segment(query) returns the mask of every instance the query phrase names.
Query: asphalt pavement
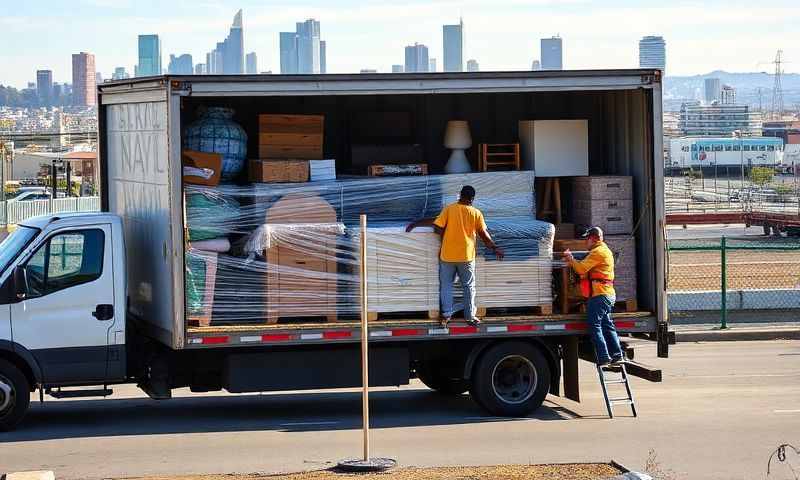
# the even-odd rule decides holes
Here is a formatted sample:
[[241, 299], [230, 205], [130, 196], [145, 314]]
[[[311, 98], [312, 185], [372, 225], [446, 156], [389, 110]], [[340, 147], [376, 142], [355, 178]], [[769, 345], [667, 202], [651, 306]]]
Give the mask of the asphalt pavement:
[[[641, 416], [633, 419], [624, 407], [618, 407], [618, 418], [607, 419], [593, 365], [581, 361], [583, 403], [550, 396], [544, 407], [528, 418], [513, 419], [486, 417], [467, 396], [441, 397], [416, 382], [403, 388], [381, 389], [371, 395], [373, 455], [396, 457], [402, 466], [471, 465], [592, 461], [614, 459], [631, 468], [642, 468], [652, 449], [662, 470], [673, 470], [674, 478], [711, 479], [763, 479], [769, 455], [782, 443], [800, 444], [800, 340], [763, 342], [682, 343], [671, 347], [671, 359], [656, 359], [654, 344], [646, 343], [636, 352], [639, 360], [664, 369], [664, 383], [654, 384], [636, 378], [632, 383]], [[319, 392], [246, 395], [176, 393], [183, 398], [157, 402], [145, 398], [133, 387], [125, 386], [107, 400], [47, 400], [44, 405], [34, 404], [30, 415], [18, 431], [0, 435], [0, 471], [52, 469], [62, 479], [124, 477], [165, 474], [293, 471], [326, 467], [343, 458], [360, 455], [360, 396], [353, 390]]]

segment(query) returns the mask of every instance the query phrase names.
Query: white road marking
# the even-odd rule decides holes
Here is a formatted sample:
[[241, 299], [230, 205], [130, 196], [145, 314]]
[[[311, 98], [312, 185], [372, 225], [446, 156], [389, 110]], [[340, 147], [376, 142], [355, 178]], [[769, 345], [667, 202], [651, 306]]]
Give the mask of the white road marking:
[[800, 409], [795, 409], [793, 410], [774, 410], [773, 413], [800, 413]]

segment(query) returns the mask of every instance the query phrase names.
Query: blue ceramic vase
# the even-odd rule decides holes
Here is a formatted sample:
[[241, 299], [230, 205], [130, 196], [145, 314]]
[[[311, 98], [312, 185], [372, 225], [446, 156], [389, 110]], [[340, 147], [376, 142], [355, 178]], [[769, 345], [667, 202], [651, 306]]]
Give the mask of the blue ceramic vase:
[[241, 126], [232, 120], [235, 111], [229, 108], [221, 107], [210, 107], [201, 113], [200, 118], [188, 126], [184, 134], [184, 148], [201, 152], [222, 154], [223, 159], [221, 176], [223, 180], [231, 180], [235, 178], [241, 173], [245, 166], [247, 154], [247, 134]]

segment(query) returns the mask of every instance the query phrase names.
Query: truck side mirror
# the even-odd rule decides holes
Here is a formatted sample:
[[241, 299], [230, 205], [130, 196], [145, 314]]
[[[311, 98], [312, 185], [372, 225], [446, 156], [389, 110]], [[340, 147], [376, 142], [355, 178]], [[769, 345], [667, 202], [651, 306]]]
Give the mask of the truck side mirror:
[[25, 268], [21, 266], [17, 266], [14, 270], [13, 275], [13, 280], [15, 297], [19, 300], [23, 300], [27, 297], [28, 289], [27, 274]]

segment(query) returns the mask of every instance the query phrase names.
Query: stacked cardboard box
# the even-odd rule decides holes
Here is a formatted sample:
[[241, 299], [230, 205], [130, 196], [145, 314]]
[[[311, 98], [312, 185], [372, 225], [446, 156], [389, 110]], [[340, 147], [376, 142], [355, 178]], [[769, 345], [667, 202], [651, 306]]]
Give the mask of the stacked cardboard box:
[[633, 228], [633, 204], [632, 177], [626, 176], [592, 176], [588, 177], [574, 177], [573, 182], [574, 201], [573, 206], [573, 214], [575, 222], [582, 228], [593, 226], [599, 226], [608, 235], [632, 234]]
[[250, 161], [249, 172], [251, 181], [264, 183], [281, 182], [305, 182], [309, 180], [309, 160], [321, 160], [323, 155], [324, 117], [320, 115], [289, 115], [261, 114], [259, 118], [259, 159]]

